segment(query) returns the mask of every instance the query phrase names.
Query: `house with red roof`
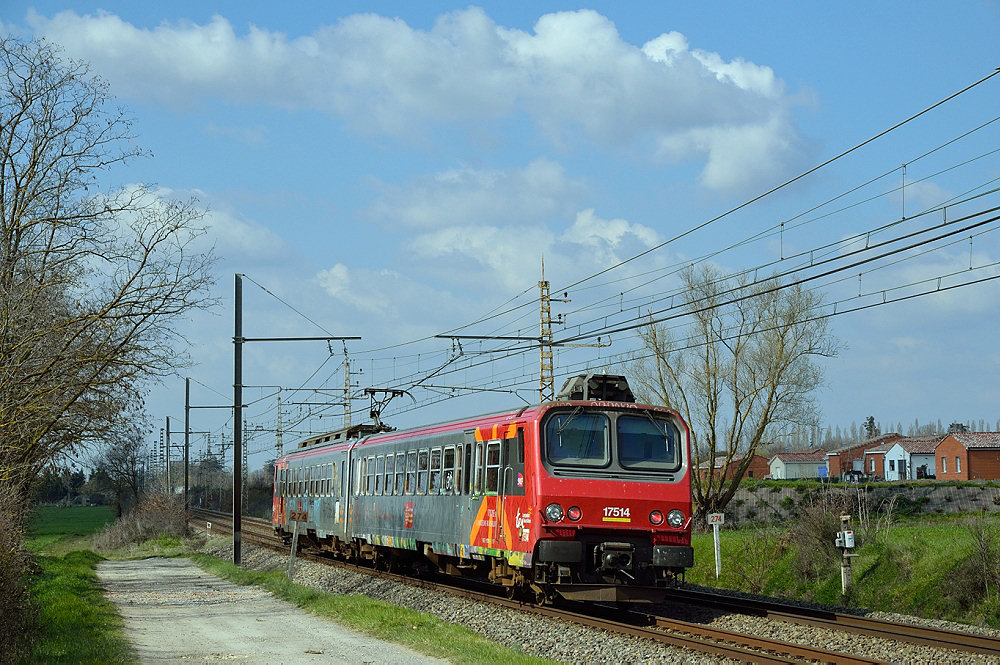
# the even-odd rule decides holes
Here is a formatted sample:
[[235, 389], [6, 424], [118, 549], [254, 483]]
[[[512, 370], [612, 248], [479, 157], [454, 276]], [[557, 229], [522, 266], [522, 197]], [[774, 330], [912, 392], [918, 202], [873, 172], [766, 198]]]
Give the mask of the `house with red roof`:
[[920, 479], [930, 477], [935, 477], [935, 451], [937, 446], [945, 436], [943, 435], [923, 437], [905, 437], [893, 440], [890, 447], [885, 451], [883, 462], [883, 476], [887, 481]]
[[965, 480], [1000, 479], [1000, 432], [950, 432], [936, 445], [935, 452], [937, 478], [944, 480]]
[[825, 450], [819, 448], [809, 451], [787, 452], [775, 454], [769, 461], [770, 478], [775, 479], [820, 478], [828, 478], [827, 456]]
[[[727, 478], [732, 478], [736, 473], [745, 456], [741, 454], [733, 457], [731, 461], [727, 464], [725, 455], [716, 456], [713, 463], [703, 462], [699, 467], [699, 473], [703, 481], [708, 478], [710, 472], [718, 477], [723, 475]], [[764, 478], [770, 473], [768, 457], [754, 454], [743, 476], [749, 478]]]
[[865, 452], [870, 448], [876, 447], [893, 440], [902, 438], [902, 434], [894, 433], [889, 433], [869, 439], [852, 443], [827, 453], [827, 461], [830, 479], [842, 479], [847, 476], [867, 473], [865, 466]]
[[864, 452], [864, 470], [866, 475], [878, 479], [884, 479], [886, 471], [886, 453], [893, 447], [895, 439], [866, 449]]

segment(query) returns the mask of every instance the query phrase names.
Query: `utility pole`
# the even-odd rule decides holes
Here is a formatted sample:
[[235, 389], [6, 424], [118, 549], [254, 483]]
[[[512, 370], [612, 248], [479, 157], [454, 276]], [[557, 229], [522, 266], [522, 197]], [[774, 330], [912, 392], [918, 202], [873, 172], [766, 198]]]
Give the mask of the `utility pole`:
[[189, 464], [190, 410], [190, 378], [185, 378], [185, 416], [184, 439], [184, 503], [185, 511], [189, 510]]
[[168, 496], [172, 495], [170, 467], [170, 417], [166, 415], [166, 437], [165, 441], [166, 477], [167, 492]]
[[242, 393], [242, 346], [244, 342], [242, 327], [242, 275], [237, 273], [235, 279], [234, 355], [234, 389], [233, 406], [234, 442], [233, 507], [233, 559], [235, 565], [241, 566], [241, 526], [242, 504], [241, 499], [242, 465], [242, 433], [241, 429], [243, 404]]
[[234, 316], [234, 367], [233, 418], [234, 426], [233, 519], [233, 556], [235, 565], [241, 565], [242, 498], [241, 500], [243, 465], [243, 441], [241, 428], [243, 408], [242, 399], [243, 378], [242, 363], [242, 348], [244, 343], [251, 342], [294, 341], [309, 341], [358, 340], [362, 338], [355, 336], [293, 337], [277, 338], [247, 338], [243, 336], [242, 313], [242, 274], [236, 272], [234, 288], [235, 311]]
[[346, 345], [344, 343], [344, 412], [343, 427], [345, 430], [351, 426], [350, 382], [350, 363]]
[[551, 314], [551, 302], [569, 302], [568, 293], [564, 293], [564, 297], [560, 299], [551, 299], [550, 294], [550, 285], [544, 276], [544, 257], [542, 263], [542, 278], [538, 283], [540, 291], [540, 333], [539, 338], [540, 360], [539, 402], [553, 401], [555, 397], [554, 386], [555, 381], [554, 373], [552, 319]]
[[277, 418], [276, 441], [276, 459], [281, 457], [283, 452], [282, 418], [281, 399], [280, 394], [277, 398]]
[[538, 283], [540, 291], [540, 334], [539, 338], [540, 352], [539, 402], [553, 401], [554, 396], [553, 338], [551, 324], [550, 285], [548, 281], [544, 279], [544, 259], [542, 265], [542, 279]]

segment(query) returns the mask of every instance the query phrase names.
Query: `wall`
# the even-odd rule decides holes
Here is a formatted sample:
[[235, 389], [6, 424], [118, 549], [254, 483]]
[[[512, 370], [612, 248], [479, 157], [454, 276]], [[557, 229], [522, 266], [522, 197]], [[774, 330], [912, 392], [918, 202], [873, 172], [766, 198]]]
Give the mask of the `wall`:
[[[969, 467], [966, 448], [952, 437], [947, 435], [935, 449], [937, 480], [967, 480]], [[961, 471], [956, 473], [956, 457], [961, 458]], [[942, 466], [942, 457], [946, 458], [946, 463]]]
[[1000, 479], [1000, 450], [992, 449], [993, 450], [977, 449], [974, 448], [967, 451], [969, 465], [968, 472], [971, 479]]
[[788, 486], [778, 487], [761, 484], [750, 490], [741, 487], [725, 510], [727, 524], [784, 520], [794, 517], [798, 506], [813, 499], [821, 491], [828, 491], [840, 494], [857, 502], [859, 492], [864, 493], [873, 508], [895, 496], [896, 510], [906, 509], [913, 515], [949, 514], [984, 511], [994, 515], [1000, 515], [1000, 487], [989, 487], [985, 485], [971, 485], [958, 487], [942, 484], [936, 481], [921, 481], [898, 486], [878, 484], [873, 486], [863, 484], [847, 488], [828, 488]]

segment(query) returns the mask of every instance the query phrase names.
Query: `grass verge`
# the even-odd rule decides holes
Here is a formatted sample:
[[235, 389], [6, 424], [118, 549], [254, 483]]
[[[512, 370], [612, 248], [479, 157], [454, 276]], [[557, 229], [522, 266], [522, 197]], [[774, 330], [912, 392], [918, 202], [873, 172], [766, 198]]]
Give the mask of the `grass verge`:
[[137, 663], [136, 654], [124, 636], [122, 621], [112, 603], [104, 598], [96, 583], [95, 567], [102, 557], [90, 551], [79, 550], [70, 552], [62, 556], [36, 555], [36, 561], [41, 570], [32, 579], [30, 589], [32, 600], [39, 612], [39, 622], [30, 652], [22, 663]]
[[283, 572], [259, 572], [243, 570], [233, 564], [205, 554], [196, 554], [191, 557], [204, 570], [241, 585], [253, 584], [265, 588], [276, 596], [310, 612], [376, 638], [393, 642], [434, 657], [443, 658], [455, 663], [508, 663], [527, 664], [554, 662], [528, 655], [491, 642], [466, 627], [448, 623], [434, 616], [358, 595], [343, 595], [326, 593], [291, 583]]

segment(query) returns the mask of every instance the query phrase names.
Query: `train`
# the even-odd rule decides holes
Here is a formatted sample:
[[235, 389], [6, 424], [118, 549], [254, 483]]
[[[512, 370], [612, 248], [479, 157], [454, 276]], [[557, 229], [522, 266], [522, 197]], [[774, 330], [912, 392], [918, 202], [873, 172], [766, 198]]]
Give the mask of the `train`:
[[538, 603], [566, 600], [623, 603], [659, 602], [693, 564], [690, 437], [688, 426], [675, 410], [637, 403], [625, 376], [584, 373], [569, 379], [552, 401], [410, 429], [391, 430], [383, 425], [364, 424], [308, 438], [275, 462], [272, 525], [285, 542], [387, 570], [433, 573], [475, 579], [501, 587], [510, 596]]

